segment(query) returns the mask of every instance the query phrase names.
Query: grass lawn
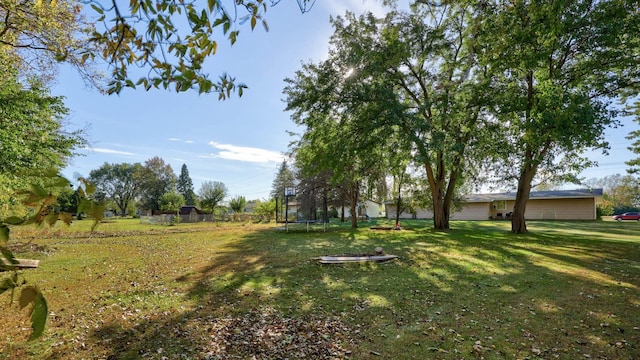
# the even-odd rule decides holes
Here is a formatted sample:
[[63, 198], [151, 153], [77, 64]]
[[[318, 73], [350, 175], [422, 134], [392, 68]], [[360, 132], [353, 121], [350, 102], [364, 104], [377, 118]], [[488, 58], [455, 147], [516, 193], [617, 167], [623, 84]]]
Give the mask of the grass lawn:
[[[640, 222], [528, 222], [529, 235], [511, 235], [509, 222], [453, 222], [451, 232], [432, 232], [430, 222], [410, 221], [402, 231], [378, 231], [369, 227], [389, 223], [363, 222], [356, 231], [334, 223], [324, 232], [319, 227], [308, 233], [303, 226], [285, 232], [270, 224], [179, 224], [175, 226], [147, 225], [131, 219], [101, 224], [94, 235], [88, 234], [88, 220], [50, 230], [14, 229], [12, 235], [18, 257], [41, 259], [40, 268], [21, 272], [28, 282], [38, 284], [48, 300], [50, 314], [44, 337], [28, 343], [28, 320], [6, 293], [0, 296], [2, 319], [0, 338], [0, 359], [263, 359], [288, 358], [428, 359], [636, 359], [640, 358]], [[322, 255], [371, 252], [378, 245], [401, 258], [385, 264], [319, 265], [313, 258]]]

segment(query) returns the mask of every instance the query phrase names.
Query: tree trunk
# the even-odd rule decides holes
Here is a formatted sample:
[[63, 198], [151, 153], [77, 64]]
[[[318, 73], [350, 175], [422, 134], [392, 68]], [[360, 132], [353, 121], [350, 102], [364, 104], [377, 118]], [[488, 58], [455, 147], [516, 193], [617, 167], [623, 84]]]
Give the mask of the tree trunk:
[[445, 176], [443, 155], [438, 153], [436, 171], [434, 174], [433, 168], [430, 163], [424, 163], [433, 201], [433, 214], [434, 230], [450, 230], [449, 221], [449, 210], [450, 204], [447, 203], [452, 198], [445, 196], [444, 185]]
[[450, 216], [449, 211], [450, 205], [446, 203], [444, 195], [441, 182], [437, 182], [432, 189], [433, 205], [433, 212], [434, 230], [450, 230], [449, 219]]
[[325, 191], [323, 195], [323, 212], [324, 222], [329, 222], [328, 205], [327, 196], [327, 192]]
[[125, 217], [126, 215], [126, 210], [128, 203], [128, 201], [126, 201], [123, 199], [119, 199], [115, 201], [116, 203], [116, 205], [120, 210], [121, 217]]
[[358, 228], [358, 216], [356, 212], [357, 212], [357, 203], [352, 203], [350, 207], [351, 215], [351, 227], [354, 228]]
[[357, 206], [359, 198], [359, 184], [357, 183], [352, 186], [351, 191], [350, 201], [351, 217], [351, 227], [354, 228], [358, 228], [358, 221]]
[[396, 205], [396, 208], [395, 223], [396, 228], [399, 227], [399, 222], [401, 210], [402, 203], [400, 194], [399, 196], [398, 194]]
[[402, 211], [402, 199], [401, 194], [402, 186], [404, 178], [404, 172], [402, 172], [399, 177], [398, 181], [396, 182], [398, 183], [397, 192], [398, 196], [397, 197], [396, 207], [395, 226], [396, 229], [400, 229], [400, 222], [399, 224], [400, 215]]
[[512, 225], [512, 233], [526, 233], [527, 231], [525, 216], [526, 207], [531, 191], [531, 182], [536, 172], [535, 168], [528, 166], [523, 169], [518, 182], [518, 187], [515, 202], [511, 219]]

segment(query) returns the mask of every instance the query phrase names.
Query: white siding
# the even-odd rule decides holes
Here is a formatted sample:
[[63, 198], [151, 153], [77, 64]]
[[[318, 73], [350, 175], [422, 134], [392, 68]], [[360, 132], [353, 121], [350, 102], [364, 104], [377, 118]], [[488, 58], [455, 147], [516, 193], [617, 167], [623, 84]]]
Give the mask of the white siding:
[[[380, 211], [380, 204], [373, 201], [367, 201], [361, 203], [361, 206], [364, 206], [366, 210], [366, 215], [370, 217], [371, 218], [377, 218], [381, 216]], [[350, 211], [350, 207], [345, 207], [345, 217], [350, 217], [351, 215]], [[360, 216], [364, 215], [365, 213], [364, 209], [359, 209], [357, 210]]]
[[[433, 218], [433, 212], [429, 209], [417, 209], [416, 219], [429, 219]], [[386, 211], [388, 219], [396, 219], [396, 208], [395, 204], [386, 204]], [[400, 214], [400, 219], [413, 219], [413, 214], [404, 212]]]
[[488, 220], [490, 215], [490, 205], [485, 202], [480, 203], [466, 203], [463, 207], [460, 212], [454, 212], [451, 216], [451, 220]]
[[[596, 220], [596, 198], [563, 198], [561, 199], [529, 199], [525, 213], [525, 219], [530, 220]], [[498, 213], [502, 214], [502, 219], [505, 219], [507, 214], [513, 211], [514, 201], [509, 199], [506, 204], [506, 210], [493, 210], [491, 206], [491, 202], [484, 202], [466, 203], [460, 211], [452, 214], [451, 220], [488, 220], [490, 216], [496, 217]], [[429, 219], [433, 218], [433, 212], [428, 209], [418, 209], [416, 218], [421, 219]], [[395, 205], [387, 204], [387, 217], [390, 219], [395, 219], [396, 212]], [[402, 213], [400, 219], [409, 219], [413, 218], [412, 214], [406, 213]]]
[[433, 212], [429, 209], [417, 209], [416, 218], [419, 219], [432, 219], [434, 215], [433, 216]]
[[595, 200], [592, 198], [585, 198], [581, 199], [577, 199], [560, 199], [528, 200], [527, 207], [525, 213], [525, 219], [530, 220], [596, 220]]

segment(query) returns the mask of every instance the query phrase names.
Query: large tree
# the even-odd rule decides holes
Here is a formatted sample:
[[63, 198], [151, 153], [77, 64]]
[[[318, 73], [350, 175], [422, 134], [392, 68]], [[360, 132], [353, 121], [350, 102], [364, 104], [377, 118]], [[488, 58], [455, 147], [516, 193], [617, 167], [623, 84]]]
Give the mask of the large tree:
[[387, 129], [373, 127], [369, 125], [376, 118], [383, 118], [387, 115], [381, 112], [382, 108], [363, 100], [362, 96], [376, 91], [381, 84], [369, 78], [367, 74], [352, 69], [337, 56], [333, 56], [320, 64], [305, 64], [302, 70], [297, 71], [294, 78], [285, 80], [289, 83], [284, 91], [287, 96], [287, 110], [293, 110], [292, 118], [295, 123], [304, 127], [304, 132], [292, 148], [300, 175], [307, 197], [319, 192], [325, 200], [329, 190], [324, 181], [315, 182], [310, 180], [315, 179], [322, 180], [330, 176], [329, 182], [332, 187], [340, 190], [342, 196], [350, 207], [352, 227], [357, 227], [357, 206], [362, 194], [377, 180], [384, 177], [385, 171], [384, 160], [388, 136]]
[[143, 166], [139, 163], [130, 164], [128, 163], [114, 164], [104, 163], [100, 168], [90, 171], [89, 179], [96, 187], [98, 192], [104, 193], [109, 200], [114, 202], [120, 211], [121, 216], [126, 216], [129, 205], [140, 193], [142, 187], [143, 171]]
[[67, 160], [74, 155], [77, 148], [86, 144], [81, 130], [67, 131], [64, 126], [64, 119], [68, 112], [61, 97], [51, 96], [48, 91], [38, 82], [31, 82], [25, 85], [17, 81], [17, 74], [8, 78], [0, 79], [0, 155], [0, 174], [16, 177], [23, 176], [28, 172], [54, 168], [59, 169], [66, 165]]
[[[475, 29], [478, 18], [478, 10], [471, 4], [457, 3], [439, 4], [426, 2], [415, 7], [410, 13], [389, 17], [387, 28], [380, 34], [384, 50], [378, 52], [378, 61], [391, 82], [395, 87], [399, 97], [409, 108], [395, 125], [410, 142], [414, 156], [413, 162], [423, 168], [431, 197], [435, 229], [449, 229], [450, 216], [461, 184], [469, 178], [486, 133], [486, 118], [483, 112], [486, 78], [476, 59], [477, 39]], [[385, 61], [384, 51], [392, 52], [391, 61]]]
[[147, 209], [152, 211], [156, 211], [160, 209], [160, 198], [166, 193], [175, 191], [177, 178], [171, 166], [165, 163], [163, 159], [157, 156], [145, 161], [141, 174], [141, 197], [143, 206]]
[[226, 197], [228, 193], [227, 187], [223, 182], [217, 181], [206, 181], [201, 184], [201, 188], [197, 191], [200, 198], [200, 203], [203, 209], [209, 210], [211, 213], [215, 213], [215, 211], [218, 206]]
[[575, 173], [593, 163], [580, 156], [587, 149], [607, 149], [603, 130], [615, 124], [616, 109], [611, 104], [620, 91], [639, 82], [638, 51], [640, 32], [640, 15], [636, 1], [606, 1], [574, 0], [569, 1], [500, 1], [487, 3], [482, 6], [482, 20], [477, 33], [482, 42], [481, 60], [492, 80], [494, 102], [493, 113], [497, 122], [503, 125], [500, 139], [496, 141], [495, 154], [502, 155], [499, 161], [503, 166], [494, 169], [494, 174], [510, 182], [517, 182], [517, 193], [512, 219], [512, 231], [516, 233], [526, 232], [525, 211], [532, 185], [536, 180], [545, 181]]
[[186, 164], [183, 164], [181, 168], [180, 174], [178, 178], [176, 187], [178, 192], [183, 196], [186, 205], [196, 205], [196, 196], [194, 190], [193, 183], [188, 170]]
[[[336, 134], [351, 139], [342, 141], [354, 141], [348, 150], [359, 149], [364, 161], [372, 150], [385, 145], [393, 138], [407, 139], [396, 144], [404, 149], [406, 154], [413, 154], [413, 160], [424, 168], [433, 200], [434, 224], [435, 229], [448, 229], [452, 203], [459, 185], [467, 176], [466, 168], [472, 163], [472, 146], [480, 137], [483, 117], [482, 102], [484, 79], [475, 59], [476, 39], [473, 26], [476, 21], [476, 14], [471, 7], [458, 4], [442, 6], [430, 4], [415, 5], [409, 13], [392, 11], [385, 19], [376, 19], [371, 13], [360, 17], [348, 14], [333, 21], [335, 32], [331, 41], [330, 64], [316, 67], [307, 66], [303, 71], [308, 73], [310, 69], [322, 75], [306, 84], [294, 84], [296, 91], [309, 94], [308, 99], [316, 104], [293, 116], [311, 118], [331, 109], [339, 119], [351, 114], [350, 129], [342, 128], [339, 120], [333, 120]], [[340, 90], [353, 83], [349, 93]]]

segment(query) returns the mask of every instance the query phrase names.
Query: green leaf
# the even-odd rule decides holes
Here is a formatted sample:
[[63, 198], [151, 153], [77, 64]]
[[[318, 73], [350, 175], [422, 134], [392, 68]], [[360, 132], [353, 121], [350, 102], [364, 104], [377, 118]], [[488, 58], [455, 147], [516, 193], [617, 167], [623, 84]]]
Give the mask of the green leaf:
[[18, 263], [13, 254], [9, 249], [3, 246], [1, 246], [0, 249], [0, 254], [2, 254], [2, 257], [7, 260], [10, 264], [16, 264]]
[[213, 12], [214, 8], [217, 6], [218, 2], [217, 0], [208, 0], [208, 8], [210, 12]]
[[36, 196], [41, 199], [47, 197], [50, 193], [49, 191], [39, 184], [36, 184], [32, 183], [31, 185], [30, 183], [32, 190], [32, 194]]
[[85, 183], [86, 193], [87, 195], [91, 195], [95, 193], [97, 188], [96, 189], [96, 185], [89, 182], [87, 182]]
[[19, 217], [13, 216], [5, 219], [2, 221], [6, 224], [13, 225], [19, 225], [23, 223], [24, 221], [24, 219]]
[[2, 224], [1, 226], [0, 224], [0, 246], [1, 246], [5, 247], [8, 242], [9, 238], [10, 230], [7, 225]]
[[91, 4], [91, 6], [94, 10], [95, 11], [99, 14], [101, 15], [105, 13], [104, 12], [100, 7], [95, 4]]
[[59, 216], [57, 213], [50, 213], [52, 214], [48, 214], [45, 218], [45, 220], [50, 227], [54, 226], [58, 220]]
[[24, 288], [23, 288], [19, 299], [19, 303], [20, 309], [24, 309], [27, 306], [35, 302], [37, 296], [39, 291], [33, 286], [28, 286]]
[[1, 294], [10, 289], [13, 289], [17, 286], [15, 282], [11, 281], [13, 280], [9, 278], [5, 278], [0, 284], [0, 294]]
[[40, 291], [36, 287], [37, 295], [34, 301], [34, 305], [31, 316], [31, 321], [32, 333], [28, 340], [30, 341], [36, 339], [41, 336], [44, 332], [48, 313], [48, 306], [46, 300]]
[[232, 46], [233, 45], [234, 45], [237, 40], [237, 36], [239, 32], [240, 31], [233, 31], [229, 34], [229, 38]]

